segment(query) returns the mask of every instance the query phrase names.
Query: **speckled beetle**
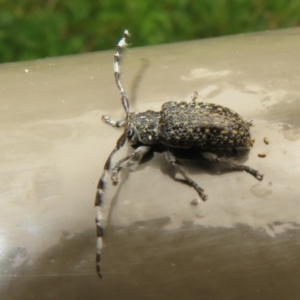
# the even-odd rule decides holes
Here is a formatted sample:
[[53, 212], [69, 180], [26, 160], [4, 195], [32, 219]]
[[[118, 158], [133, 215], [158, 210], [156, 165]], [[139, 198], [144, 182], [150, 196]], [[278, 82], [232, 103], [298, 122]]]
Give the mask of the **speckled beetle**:
[[[174, 167], [197, 192], [202, 200], [206, 200], [207, 196], [204, 191], [195, 181], [191, 179], [180, 165], [175, 155], [177, 150], [192, 151], [210, 161], [216, 161], [225, 163], [234, 170], [243, 170], [251, 174], [260, 181], [264, 176], [257, 171], [234, 160], [218, 156], [218, 151], [248, 151], [252, 145], [249, 129], [252, 125], [235, 112], [226, 107], [210, 103], [197, 102], [197, 92], [193, 93], [191, 102], [176, 102], [172, 101], [164, 103], [160, 111], [147, 110], [146, 112], [137, 113], [129, 111], [129, 102], [120, 80], [119, 64], [121, 52], [127, 46], [126, 41], [130, 34], [125, 30], [122, 38], [118, 44], [114, 56], [114, 71], [116, 84], [121, 94], [121, 101], [126, 114], [121, 120], [115, 121], [106, 116], [101, 118], [110, 125], [118, 128], [123, 127], [124, 131], [118, 140], [116, 145], [110, 154], [105, 164], [103, 173], [99, 181], [95, 204], [97, 211], [96, 216], [97, 238], [97, 254], [96, 259], [98, 276], [102, 278], [100, 266], [103, 230], [101, 223], [100, 207], [103, 202], [104, 191], [106, 184], [106, 176], [110, 171], [113, 184], [118, 184], [118, 175], [121, 170], [127, 168], [133, 168], [137, 166], [145, 154], [159, 146], [165, 151], [166, 158]], [[112, 169], [111, 162], [115, 153], [125, 144], [126, 139], [135, 150], [128, 156], [118, 161]]]

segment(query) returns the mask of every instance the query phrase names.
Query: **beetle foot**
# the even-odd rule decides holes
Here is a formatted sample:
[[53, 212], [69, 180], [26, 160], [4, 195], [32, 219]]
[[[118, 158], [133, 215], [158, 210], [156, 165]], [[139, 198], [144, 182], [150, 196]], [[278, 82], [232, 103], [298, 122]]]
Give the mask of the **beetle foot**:
[[111, 179], [113, 184], [113, 185], [117, 185], [118, 183], [118, 175], [117, 171], [113, 170], [112, 171]]
[[254, 177], [261, 181], [263, 180], [264, 174], [260, 174], [259, 171], [253, 170], [256, 172], [252, 175], [254, 175]]
[[205, 194], [203, 189], [201, 187], [197, 186], [195, 186], [195, 188], [200, 197], [203, 201], [206, 201], [208, 199], [208, 195]]

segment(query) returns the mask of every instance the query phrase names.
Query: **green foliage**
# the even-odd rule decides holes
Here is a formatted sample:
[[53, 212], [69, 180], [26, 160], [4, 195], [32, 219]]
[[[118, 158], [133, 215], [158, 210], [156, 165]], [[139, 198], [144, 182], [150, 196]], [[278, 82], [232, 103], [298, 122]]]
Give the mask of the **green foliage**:
[[255, 31], [296, 26], [300, 25], [300, 0], [287, 1], [283, 0], [163, 0], [159, 1], [149, 0], [65, 0], [61, 1], [53, 0], [36, 1], [32, 0], [0, 0], [0, 62], [34, 59], [44, 57], [63, 55], [114, 48], [117, 39], [126, 27], [134, 35], [133, 46], [148, 45], [232, 34]]

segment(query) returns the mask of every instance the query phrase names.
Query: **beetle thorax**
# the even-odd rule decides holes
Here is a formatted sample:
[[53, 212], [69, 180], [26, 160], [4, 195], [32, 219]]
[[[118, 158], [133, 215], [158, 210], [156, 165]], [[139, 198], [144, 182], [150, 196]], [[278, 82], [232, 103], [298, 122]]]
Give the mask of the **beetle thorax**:
[[158, 129], [160, 114], [161, 113], [149, 110], [141, 113], [130, 113], [128, 119], [126, 129], [127, 137], [131, 145], [134, 145], [140, 143], [146, 145], [151, 145], [159, 143], [158, 134]]

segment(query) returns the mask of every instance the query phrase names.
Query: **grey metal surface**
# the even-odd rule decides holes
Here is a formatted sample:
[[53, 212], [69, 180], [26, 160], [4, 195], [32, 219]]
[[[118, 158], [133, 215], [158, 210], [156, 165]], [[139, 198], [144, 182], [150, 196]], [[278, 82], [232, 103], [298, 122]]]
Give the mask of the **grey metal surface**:
[[[102, 265], [104, 280], [99, 280], [95, 271], [94, 195], [103, 164], [121, 132], [101, 122], [102, 113], [118, 119], [123, 115], [120, 99], [113, 77], [112, 65], [113, 51], [20, 63], [0, 65], [0, 140], [0, 207], [1, 299], [298, 299], [300, 270], [299, 194], [300, 80], [299, 54], [300, 50], [299, 28], [280, 31], [236, 36], [129, 50], [125, 56], [122, 67], [124, 85], [128, 91], [143, 58], [149, 59], [149, 66], [143, 75], [137, 91], [137, 99], [131, 106], [132, 110], [142, 111], [148, 109], [159, 110], [161, 105], [168, 100], [187, 100], [193, 91], [198, 91], [200, 100], [217, 103], [232, 108], [246, 118], [253, 119], [252, 134], [256, 141], [245, 163], [265, 174], [264, 180], [260, 182], [247, 173], [225, 171], [217, 165], [183, 162], [190, 174], [205, 190], [210, 199], [195, 206], [189, 203], [198, 196], [191, 187], [173, 180], [173, 171], [161, 154], [155, 154], [152, 160], [143, 164], [134, 172], [121, 174], [122, 182], [117, 188], [109, 185], [104, 214], [107, 223]], [[117, 158], [132, 150], [126, 146]], [[265, 135], [270, 140], [269, 146], [262, 141]], [[268, 154], [265, 158], [257, 157], [260, 152]]]

